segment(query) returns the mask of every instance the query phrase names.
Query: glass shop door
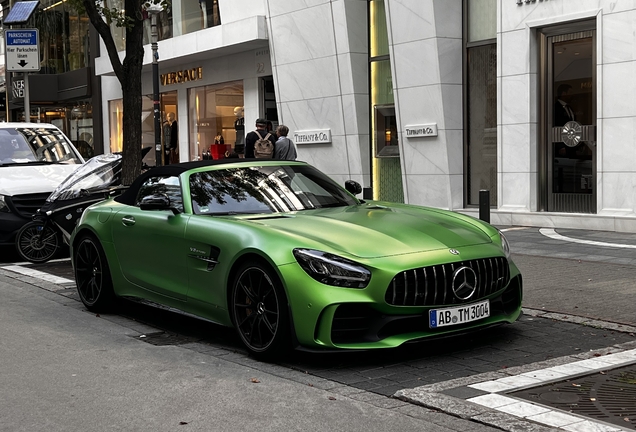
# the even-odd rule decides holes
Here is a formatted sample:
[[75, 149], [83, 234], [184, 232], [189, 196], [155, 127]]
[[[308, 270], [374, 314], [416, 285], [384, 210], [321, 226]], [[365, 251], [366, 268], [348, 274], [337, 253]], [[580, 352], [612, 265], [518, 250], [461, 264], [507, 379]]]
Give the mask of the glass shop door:
[[546, 80], [546, 94], [544, 106], [547, 144], [544, 148], [544, 163], [547, 171], [543, 177], [547, 191], [543, 205], [544, 209], [551, 212], [596, 213], [596, 75], [595, 30], [588, 30], [546, 37], [547, 45], [545, 50]]

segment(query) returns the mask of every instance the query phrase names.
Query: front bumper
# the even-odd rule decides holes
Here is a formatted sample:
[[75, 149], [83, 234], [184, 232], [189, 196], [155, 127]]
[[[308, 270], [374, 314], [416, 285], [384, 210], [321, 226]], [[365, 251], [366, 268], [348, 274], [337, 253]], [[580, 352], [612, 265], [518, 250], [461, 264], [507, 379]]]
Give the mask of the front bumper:
[[490, 316], [481, 320], [447, 327], [431, 329], [428, 324], [428, 311], [434, 308], [426, 308], [424, 312], [407, 315], [389, 315], [381, 313], [370, 304], [360, 304], [352, 303], [328, 307], [318, 323], [317, 340], [326, 340], [328, 344], [342, 348], [367, 348], [375, 346], [384, 346], [389, 347], [401, 345], [406, 342], [422, 338], [446, 336], [456, 333], [463, 333], [470, 330], [505, 322], [510, 323], [518, 319], [521, 313], [522, 280], [521, 275], [517, 275], [502, 292], [490, 298]]
[[[490, 316], [477, 321], [437, 328], [430, 328], [428, 322], [429, 310], [451, 305], [401, 306], [390, 305], [386, 300], [386, 292], [394, 276], [407, 269], [419, 267], [423, 263], [435, 263], [428, 253], [410, 257], [401, 257], [399, 261], [391, 259], [382, 259], [372, 271], [371, 283], [364, 289], [339, 288], [320, 284], [309, 277], [295, 263], [279, 267], [287, 292], [296, 340], [304, 348], [312, 350], [329, 349], [363, 349], [390, 348], [423, 338], [447, 336], [479, 329], [497, 324], [514, 322], [520, 317], [523, 291], [521, 274], [512, 261], [508, 261], [509, 278], [505, 286], [478, 298], [472, 299], [470, 303], [488, 299], [490, 303]], [[480, 256], [461, 251], [465, 258], [472, 259]]]

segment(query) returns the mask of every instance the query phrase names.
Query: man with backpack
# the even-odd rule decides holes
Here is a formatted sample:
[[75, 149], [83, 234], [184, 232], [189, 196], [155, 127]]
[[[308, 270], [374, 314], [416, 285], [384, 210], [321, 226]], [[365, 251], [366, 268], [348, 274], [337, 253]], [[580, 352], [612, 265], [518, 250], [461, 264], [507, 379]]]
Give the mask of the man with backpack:
[[248, 133], [245, 139], [245, 158], [271, 158], [273, 157], [276, 140], [276, 137], [267, 131], [267, 120], [260, 118], [255, 122], [256, 130]]

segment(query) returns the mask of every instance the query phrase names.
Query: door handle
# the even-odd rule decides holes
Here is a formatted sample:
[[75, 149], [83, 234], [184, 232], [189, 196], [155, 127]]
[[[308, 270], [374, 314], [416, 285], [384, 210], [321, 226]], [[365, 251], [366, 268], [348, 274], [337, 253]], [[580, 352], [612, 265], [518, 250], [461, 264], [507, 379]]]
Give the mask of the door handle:
[[122, 221], [123, 225], [127, 226], [131, 226], [135, 224], [136, 222], [133, 216], [126, 216], [122, 218]]

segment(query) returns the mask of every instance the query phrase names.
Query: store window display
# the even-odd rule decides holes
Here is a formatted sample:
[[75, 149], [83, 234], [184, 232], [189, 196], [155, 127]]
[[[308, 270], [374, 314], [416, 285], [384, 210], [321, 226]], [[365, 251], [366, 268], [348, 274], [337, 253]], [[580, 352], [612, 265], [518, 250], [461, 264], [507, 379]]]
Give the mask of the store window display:
[[244, 146], [243, 113], [243, 81], [234, 81], [222, 83], [188, 89], [188, 120], [189, 156], [190, 160], [207, 159], [208, 155], [213, 159], [221, 159], [225, 157], [226, 151], [240, 153]]

